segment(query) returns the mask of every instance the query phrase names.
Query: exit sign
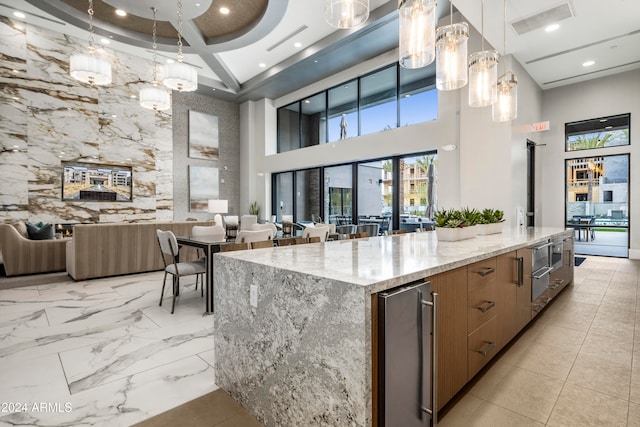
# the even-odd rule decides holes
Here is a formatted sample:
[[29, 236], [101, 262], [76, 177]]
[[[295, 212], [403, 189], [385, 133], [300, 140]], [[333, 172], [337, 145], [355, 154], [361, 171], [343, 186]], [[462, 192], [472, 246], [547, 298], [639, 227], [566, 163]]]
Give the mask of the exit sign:
[[546, 131], [550, 129], [550, 122], [548, 121], [543, 121], [545, 122], [540, 122], [532, 124], [528, 127], [530, 127], [529, 131], [531, 132], [535, 132]]

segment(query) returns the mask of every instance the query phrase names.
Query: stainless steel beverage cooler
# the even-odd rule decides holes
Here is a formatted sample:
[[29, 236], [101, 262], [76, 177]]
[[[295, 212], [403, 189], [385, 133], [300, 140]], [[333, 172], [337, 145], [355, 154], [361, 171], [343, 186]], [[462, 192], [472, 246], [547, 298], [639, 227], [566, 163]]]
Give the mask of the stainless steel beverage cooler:
[[431, 292], [431, 282], [421, 281], [378, 294], [378, 424], [387, 427], [420, 427], [436, 425], [437, 420], [437, 341], [436, 334], [437, 294]]

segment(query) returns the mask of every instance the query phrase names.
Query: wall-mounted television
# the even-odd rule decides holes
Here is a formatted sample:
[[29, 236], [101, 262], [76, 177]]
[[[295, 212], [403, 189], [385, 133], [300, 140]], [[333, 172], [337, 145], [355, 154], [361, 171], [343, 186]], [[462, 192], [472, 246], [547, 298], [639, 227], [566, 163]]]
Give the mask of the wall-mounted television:
[[62, 162], [62, 201], [100, 201], [123, 202], [132, 201], [132, 167], [128, 166], [75, 162]]

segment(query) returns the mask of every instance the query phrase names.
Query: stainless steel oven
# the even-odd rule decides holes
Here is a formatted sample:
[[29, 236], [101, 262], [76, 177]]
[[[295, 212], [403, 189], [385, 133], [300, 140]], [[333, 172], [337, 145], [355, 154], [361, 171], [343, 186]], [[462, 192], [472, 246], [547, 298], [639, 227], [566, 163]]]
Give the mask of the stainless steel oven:
[[560, 237], [551, 240], [550, 253], [550, 267], [552, 267], [552, 272], [562, 267], [563, 263], [563, 239]]

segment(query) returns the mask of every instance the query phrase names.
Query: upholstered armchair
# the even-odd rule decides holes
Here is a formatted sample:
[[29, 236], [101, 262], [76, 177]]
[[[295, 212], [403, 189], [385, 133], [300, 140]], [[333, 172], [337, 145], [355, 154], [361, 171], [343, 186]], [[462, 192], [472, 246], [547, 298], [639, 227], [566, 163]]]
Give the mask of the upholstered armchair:
[[5, 224], [0, 224], [0, 249], [4, 262], [5, 272], [7, 276], [16, 276], [21, 275], [65, 271], [66, 267], [66, 257], [65, 246], [69, 239], [42, 240], [31, 240], [23, 236], [13, 225]]

